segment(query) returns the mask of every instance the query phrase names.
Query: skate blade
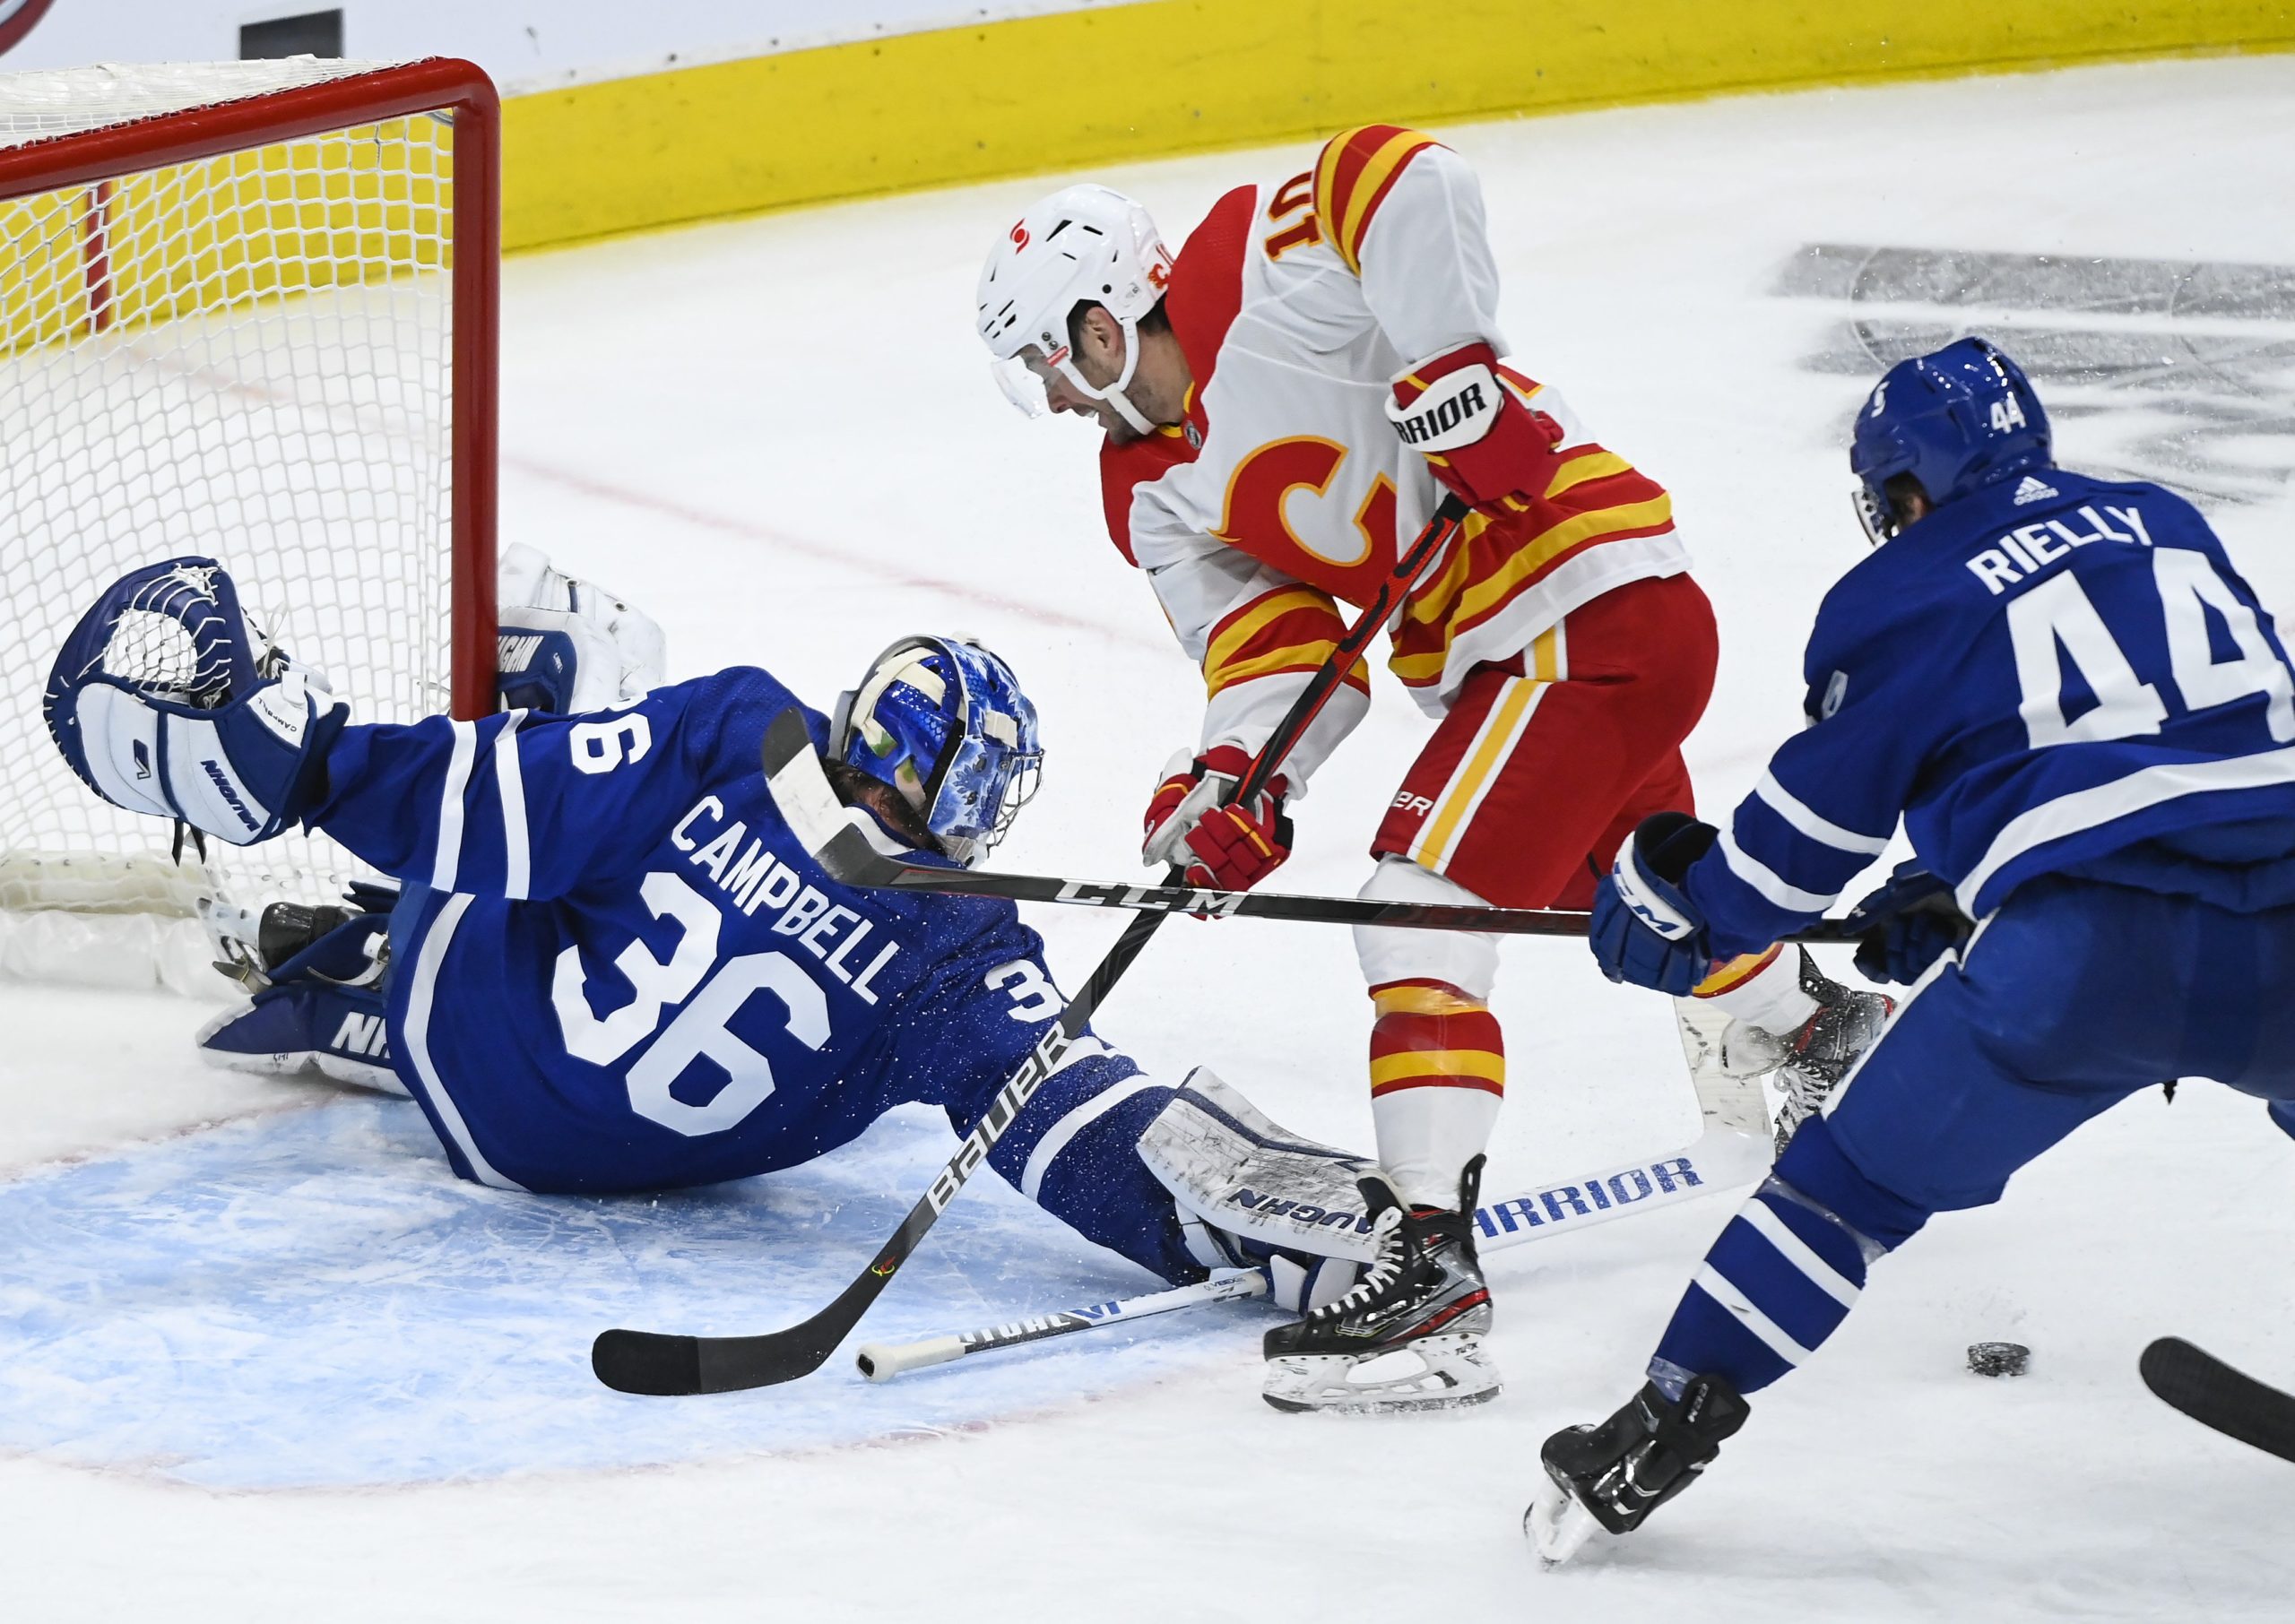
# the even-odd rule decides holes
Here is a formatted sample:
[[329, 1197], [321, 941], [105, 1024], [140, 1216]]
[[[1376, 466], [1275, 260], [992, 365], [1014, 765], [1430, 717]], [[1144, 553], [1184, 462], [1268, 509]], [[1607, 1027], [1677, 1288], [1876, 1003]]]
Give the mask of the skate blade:
[[1270, 1406], [1286, 1413], [1379, 1414], [1460, 1409], [1496, 1398], [1503, 1384], [1477, 1335], [1421, 1337], [1404, 1348], [1367, 1355], [1312, 1355], [1270, 1359], [1261, 1395]]
[[1569, 1490], [1550, 1479], [1541, 1485], [1524, 1515], [1524, 1529], [1544, 1569], [1550, 1570], [1568, 1562], [1586, 1543], [1599, 1525], [1592, 1514]]

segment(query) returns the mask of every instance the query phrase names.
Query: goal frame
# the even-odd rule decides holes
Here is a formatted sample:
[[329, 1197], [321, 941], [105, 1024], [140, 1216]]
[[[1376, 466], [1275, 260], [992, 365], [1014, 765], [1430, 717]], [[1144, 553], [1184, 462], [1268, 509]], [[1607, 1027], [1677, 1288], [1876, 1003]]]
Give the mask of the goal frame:
[[207, 160], [390, 119], [446, 110], [453, 114], [452, 281], [450, 714], [472, 721], [496, 709], [496, 617], [500, 117], [498, 95], [485, 72], [471, 61], [430, 58], [39, 140], [0, 150], [0, 202], [103, 182], [126, 174]]

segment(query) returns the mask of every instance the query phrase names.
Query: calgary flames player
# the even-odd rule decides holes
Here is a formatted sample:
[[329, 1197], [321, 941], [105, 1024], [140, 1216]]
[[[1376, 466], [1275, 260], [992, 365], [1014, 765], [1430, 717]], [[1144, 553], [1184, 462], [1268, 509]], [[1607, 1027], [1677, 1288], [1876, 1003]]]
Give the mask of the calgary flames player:
[[[1007, 393], [1026, 410], [1078, 412], [1104, 426], [1103, 494], [1115, 547], [1146, 574], [1209, 696], [1197, 744], [1173, 756], [1147, 809], [1145, 861], [1187, 861], [1189, 884], [1246, 888], [1288, 856], [1288, 805], [1368, 707], [1368, 672], [1359, 662], [1262, 798], [1231, 806], [1223, 798], [1346, 629], [1338, 601], [1367, 602], [1448, 488], [1473, 506], [1454, 545], [1412, 584], [1391, 625], [1390, 669], [1438, 723], [1377, 827], [1365, 898], [1582, 908], [1637, 822], [1693, 803], [1680, 745], [1702, 713], [1714, 679], [1715, 626], [1658, 484], [1586, 435], [1554, 390], [1502, 362], [1497, 278], [1477, 180], [1460, 157], [1423, 133], [1374, 125], [1333, 137], [1309, 172], [1225, 194], [1173, 258], [1142, 205], [1104, 186], [1073, 186], [1034, 205], [995, 246], [979, 281], [978, 323]], [[1499, 959], [1494, 937], [1364, 928], [1356, 945], [1374, 1008], [1369, 1076], [1382, 1176], [1364, 1180], [1378, 1257], [1355, 1290], [1268, 1334], [1266, 1397], [1279, 1408], [1360, 1411], [1445, 1407], [1494, 1397], [1500, 1379], [1481, 1343], [1491, 1315], [1468, 1218], [1504, 1081], [1502, 1032], [1488, 1006]], [[1813, 1101], [1869, 1040], [1886, 1002], [1825, 981], [1802, 956], [1771, 951], [1722, 965], [1700, 989], [1737, 1020], [1732, 1047]]]

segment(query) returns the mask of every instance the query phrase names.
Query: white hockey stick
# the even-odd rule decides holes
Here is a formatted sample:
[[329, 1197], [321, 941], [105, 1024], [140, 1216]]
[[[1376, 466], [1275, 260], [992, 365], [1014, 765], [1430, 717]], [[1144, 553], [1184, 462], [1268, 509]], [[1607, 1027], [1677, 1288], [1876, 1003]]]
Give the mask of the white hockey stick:
[[[1682, 1039], [1706, 1129], [1695, 1143], [1666, 1157], [1632, 1162], [1482, 1205], [1474, 1214], [1481, 1250], [1504, 1249], [1550, 1235], [1682, 1203], [1715, 1191], [1737, 1188], [1767, 1174], [1772, 1159], [1771, 1131], [1759, 1079], [1730, 1076], [1719, 1071], [1718, 1039], [1728, 1017], [1682, 999], [1678, 1010]], [[1204, 1283], [905, 1343], [869, 1343], [858, 1350], [857, 1363], [862, 1376], [879, 1383], [911, 1370], [1185, 1309], [1267, 1295], [1268, 1279], [1258, 1270], [1222, 1271]]]
[[901, 1344], [867, 1343], [859, 1348], [855, 1361], [862, 1376], [880, 1383], [910, 1370], [954, 1361], [967, 1355], [1008, 1348], [1151, 1316], [1218, 1302], [1264, 1297], [1270, 1288], [1267, 1275], [1259, 1269], [1219, 1270], [1205, 1282], [1152, 1293]]

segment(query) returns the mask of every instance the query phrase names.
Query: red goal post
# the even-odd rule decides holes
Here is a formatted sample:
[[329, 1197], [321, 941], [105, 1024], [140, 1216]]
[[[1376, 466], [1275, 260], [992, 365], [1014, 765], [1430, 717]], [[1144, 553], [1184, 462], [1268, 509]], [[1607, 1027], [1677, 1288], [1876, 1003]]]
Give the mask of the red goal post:
[[192, 910], [202, 894], [252, 907], [279, 897], [325, 902], [359, 866], [324, 837], [296, 836], [175, 864], [168, 826], [103, 806], [62, 767], [39, 714], [47, 668], [71, 624], [108, 582], [138, 564], [190, 551], [219, 557], [286, 648], [331, 678], [359, 721], [407, 721], [441, 710], [474, 717], [494, 707], [499, 102], [481, 69], [451, 58], [386, 65], [303, 60], [0, 73], [0, 742], [14, 782], [0, 782], [0, 973], [217, 987]]

